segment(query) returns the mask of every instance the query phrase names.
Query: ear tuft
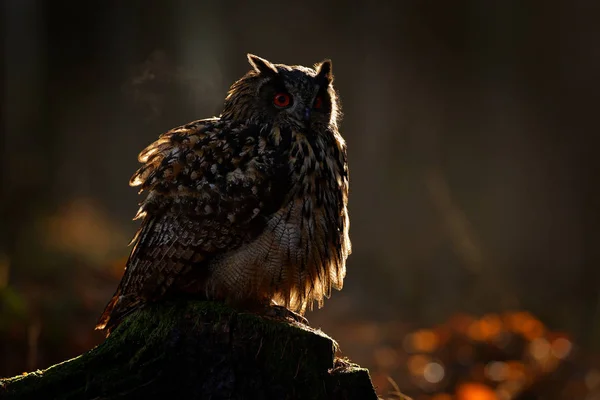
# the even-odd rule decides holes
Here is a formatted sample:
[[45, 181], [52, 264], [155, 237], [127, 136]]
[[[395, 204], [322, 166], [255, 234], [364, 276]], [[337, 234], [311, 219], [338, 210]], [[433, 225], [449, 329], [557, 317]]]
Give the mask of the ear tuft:
[[272, 63], [265, 59], [250, 53], [248, 53], [247, 56], [250, 64], [256, 72], [264, 74], [269, 75], [277, 74], [278, 72], [276, 68]]
[[332, 67], [332, 63], [331, 60], [327, 59], [322, 62], [316, 66], [317, 72], [317, 76], [321, 77], [325, 79], [330, 83], [333, 81]]

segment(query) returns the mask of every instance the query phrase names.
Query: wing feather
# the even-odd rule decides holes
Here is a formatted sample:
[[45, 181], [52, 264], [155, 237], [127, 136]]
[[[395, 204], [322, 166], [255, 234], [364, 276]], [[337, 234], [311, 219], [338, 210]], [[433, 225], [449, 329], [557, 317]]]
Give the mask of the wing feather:
[[262, 157], [259, 147], [261, 130], [258, 126], [242, 125], [216, 119], [196, 121], [165, 133], [141, 152], [138, 158], [143, 164], [131, 178], [130, 185], [142, 187], [140, 192], [148, 192], [135, 218], [142, 218], [142, 224], [132, 242], [133, 246], [124, 275], [117, 290], [98, 322], [97, 329], [114, 329], [125, 316], [145, 303], [163, 297], [178, 278], [192, 269], [206, 268], [206, 260], [217, 255], [225, 249], [233, 249], [257, 236], [264, 226], [267, 216], [279, 207], [277, 198], [280, 194], [272, 192], [273, 176], [276, 170], [272, 157]]

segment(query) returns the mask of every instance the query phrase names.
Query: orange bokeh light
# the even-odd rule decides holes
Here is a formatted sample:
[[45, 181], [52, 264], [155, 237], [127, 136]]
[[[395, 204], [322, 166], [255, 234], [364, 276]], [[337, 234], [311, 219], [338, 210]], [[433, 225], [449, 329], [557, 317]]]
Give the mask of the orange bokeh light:
[[489, 387], [483, 384], [477, 383], [464, 383], [457, 388], [456, 395], [456, 400], [498, 400], [498, 399], [494, 391]]
[[412, 344], [411, 342], [412, 347], [415, 351], [429, 353], [435, 351], [438, 346], [439, 341], [437, 335], [431, 330], [420, 330], [412, 334]]

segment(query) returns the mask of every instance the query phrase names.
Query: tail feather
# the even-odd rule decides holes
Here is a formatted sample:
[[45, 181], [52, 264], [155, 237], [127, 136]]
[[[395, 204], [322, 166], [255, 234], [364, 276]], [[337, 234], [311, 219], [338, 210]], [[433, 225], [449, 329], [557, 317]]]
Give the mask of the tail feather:
[[120, 290], [117, 291], [107, 305], [104, 311], [99, 319], [95, 328], [97, 330], [107, 330], [107, 336], [119, 325], [126, 316], [140, 307], [140, 303], [139, 299], [133, 299], [129, 296], [122, 296]]

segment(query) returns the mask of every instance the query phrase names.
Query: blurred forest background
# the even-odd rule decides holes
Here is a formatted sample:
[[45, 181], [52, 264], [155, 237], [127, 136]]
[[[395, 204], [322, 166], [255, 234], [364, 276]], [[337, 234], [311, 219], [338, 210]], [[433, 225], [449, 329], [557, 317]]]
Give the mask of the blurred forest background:
[[140, 197], [126, 182], [137, 167], [137, 153], [167, 129], [218, 113], [229, 85], [248, 70], [247, 51], [277, 62], [308, 65], [330, 57], [345, 116], [341, 128], [348, 143], [351, 178], [350, 212], [353, 247], [344, 291], [334, 293], [323, 309], [307, 314], [310, 322], [339, 340], [343, 354], [369, 368], [380, 396], [392, 398], [398, 389], [418, 400], [600, 399], [600, 218], [599, 195], [600, 158], [594, 145], [600, 102], [600, 1], [395, 1], [307, 1], [301, 2], [222, 0], [200, 1], [84, 1], [2, 0], [2, 126], [0, 162], [0, 377], [48, 366], [86, 351], [103, 340], [93, 325], [119, 282], [137, 223], [132, 221]]

